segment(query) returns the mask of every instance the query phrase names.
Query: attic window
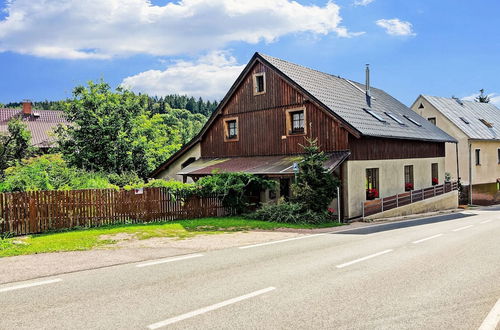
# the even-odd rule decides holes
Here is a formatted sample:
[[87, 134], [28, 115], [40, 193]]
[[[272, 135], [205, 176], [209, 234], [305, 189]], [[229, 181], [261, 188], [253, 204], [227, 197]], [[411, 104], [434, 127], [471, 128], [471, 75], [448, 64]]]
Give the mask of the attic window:
[[306, 113], [305, 108], [300, 108], [298, 109], [292, 109], [286, 110], [286, 129], [287, 135], [306, 135]]
[[406, 115], [404, 115], [405, 118], [414, 124], [420, 127], [423, 126], [415, 120]]
[[386, 115], [395, 121], [399, 124], [401, 125], [405, 125], [402, 121], [393, 114], [389, 112], [385, 112]]
[[263, 73], [258, 73], [253, 75], [253, 79], [254, 95], [260, 95], [265, 93], [266, 91], [265, 72], [261, 72]]
[[381, 122], [386, 122], [386, 120], [385, 120], [379, 115], [371, 110], [367, 109], [364, 109], [365, 113], [366, 112]]
[[466, 119], [463, 117], [458, 117], [466, 124], [470, 124], [470, 122]]
[[417, 108], [419, 109], [423, 109], [424, 107], [423, 103], [420, 103], [419, 107]]
[[479, 119], [483, 124], [489, 128], [492, 128], [493, 127], [493, 123], [491, 123], [487, 121], [484, 119]]
[[238, 118], [234, 117], [230, 118], [224, 119], [224, 141], [227, 142], [239, 141], [238, 128]]

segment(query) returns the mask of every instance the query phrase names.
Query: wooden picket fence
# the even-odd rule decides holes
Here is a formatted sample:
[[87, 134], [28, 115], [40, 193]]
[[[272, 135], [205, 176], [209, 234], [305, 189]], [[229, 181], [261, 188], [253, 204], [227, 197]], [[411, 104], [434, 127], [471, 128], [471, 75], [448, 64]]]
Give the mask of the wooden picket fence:
[[13, 235], [24, 235], [77, 227], [93, 227], [123, 223], [137, 223], [161, 221], [170, 221], [184, 219], [207, 217], [217, 217], [230, 214], [229, 210], [225, 209], [217, 196], [200, 197], [195, 195], [187, 197], [180, 195], [172, 195], [164, 188], [145, 188], [139, 191], [131, 191], [107, 189], [97, 189], [62, 191], [46, 191], [6, 193], [0, 194], [0, 233], [9, 233]]
[[388, 210], [410, 204], [447, 193], [453, 191], [458, 190], [458, 182], [447, 182], [441, 185], [437, 185], [423, 189], [415, 190], [379, 199], [368, 201], [362, 203], [362, 218]]

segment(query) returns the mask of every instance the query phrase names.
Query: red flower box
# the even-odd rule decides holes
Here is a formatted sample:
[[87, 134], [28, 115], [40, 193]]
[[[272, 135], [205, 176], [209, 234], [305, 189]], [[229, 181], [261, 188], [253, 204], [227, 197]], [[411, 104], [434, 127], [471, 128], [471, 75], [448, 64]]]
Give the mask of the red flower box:
[[367, 189], [366, 192], [366, 197], [368, 200], [372, 200], [379, 197], [379, 193], [377, 189], [373, 188], [371, 189]]
[[406, 183], [405, 186], [405, 191], [410, 191], [414, 190], [414, 186], [413, 183]]
[[439, 182], [438, 178], [432, 178], [432, 185], [438, 185], [439, 183]]

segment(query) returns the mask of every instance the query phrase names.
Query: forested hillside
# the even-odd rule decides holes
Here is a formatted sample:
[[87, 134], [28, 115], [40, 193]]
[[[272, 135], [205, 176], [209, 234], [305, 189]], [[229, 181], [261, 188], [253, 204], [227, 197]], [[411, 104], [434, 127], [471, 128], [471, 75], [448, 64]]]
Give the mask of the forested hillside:
[[[146, 108], [154, 114], [157, 113], [162, 114], [166, 113], [171, 109], [185, 109], [194, 114], [202, 114], [208, 117], [215, 110], [218, 105], [218, 101], [203, 100], [201, 97], [197, 99], [191, 96], [172, 94], [163, 97], [153, 96], [155, 97], [147, 96], [147, 103]], [[63, 110], [64, 106], [68, 100], [54, 101], [44, 100], [46, 101], [34, 101], [33, 104], [34, 109], [43, 110]], [[12, 102], [4, 105], [5, 108], [22, 108], [22, 102]]]

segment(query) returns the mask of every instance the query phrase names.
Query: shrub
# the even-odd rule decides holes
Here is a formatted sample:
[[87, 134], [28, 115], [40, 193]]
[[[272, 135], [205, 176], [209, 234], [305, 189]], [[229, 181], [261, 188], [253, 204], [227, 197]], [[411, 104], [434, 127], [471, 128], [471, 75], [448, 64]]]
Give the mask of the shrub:
[[330, 214], [326, 212], [314, 212], [314, 211], [305, 209], [301, 203], [287, 202], [280, 202], [276, 204], [264, 204], [263, 206], [247, 216], [249, 218], [267, 221], [287, 223], [302, 224], [318, 224], [332, 221], [334, 220]]
[[106, 176], [98, 173], [86, 172], [68, 166], [66, 162], [57, 154], [48, 154], [23, 160], [20, 164], [6, 169], [4, 181], [0, 183], [0, 192], [25, 191], [56, 190], [84, 189], [119, 188], [110, 184]]
[[192, 194], [196, 191], [196, 186], [193, 184], [188, 184], [173, 180], [153, 179], [146, 183], [139, 184], [133, 185], [126, 185], [123, 189], [128, 190], [142, 188], [151, 188], [153, 187], [166, 188], [169, 193], [174, 194], [180, 194], [184, 196], [188, 196]]
[[248, 198], [248, 195], [252, 192], [259, 192], [266, 189], [275, 189], [275, 181], [264, 179], [258, 176], [246, 173], [238, 172], [234, 173], [214, 173], [213, 175], [204, 177], [197, 181], [196, 184], [201, 194], [215, 194], [221, 197], [223, 206], [230, 208], [236, 213], [239, 214], [245, 211], [250, 205]]
[[112, 173], [107, 175], [107, 178], [111, 184], [115, 185], [119, 187], [124, 187], [128, 185], [137, 185], [144, 184], [144, 180], [143, 180], [138, 176], [136, 172], [124, 172], [120, 174]]

